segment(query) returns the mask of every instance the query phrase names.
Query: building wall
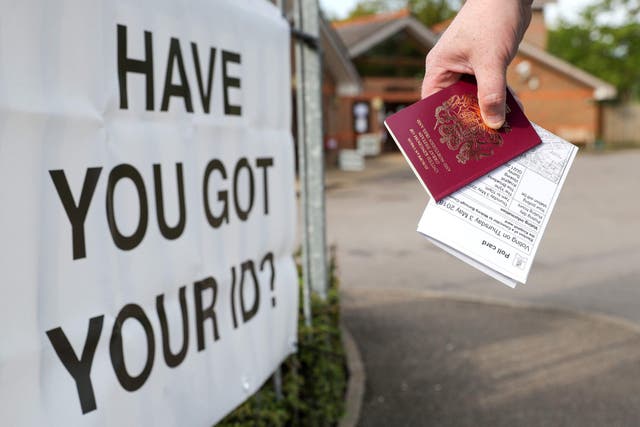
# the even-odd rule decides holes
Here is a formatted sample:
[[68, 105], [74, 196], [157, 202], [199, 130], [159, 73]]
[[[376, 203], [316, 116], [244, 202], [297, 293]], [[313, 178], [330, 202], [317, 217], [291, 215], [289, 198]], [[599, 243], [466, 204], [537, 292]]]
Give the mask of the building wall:
[[532, 18], [529, 26], [524, 36], [524, 40], [546, 51], [547, 45], [547, 37], [548, 31], [544, 19], [544, 15], [541, 8], [532, 11]]
[[619, 146], [640, 145], [640, 133], [638, 129], [638, 123], [640, 123], [640, 104], [636, 102], [627, 102], [625, 103], [608, 105], [604, 107], [603, 116], [603, 139], [608, 145], [615, 146]]
[[420, 98], [420, 92], [422, 79], [398, 77], [367, 77], [363, 79], [363, 96], [368, 98], [381, 97], [384, 101], [403, 102], [417, 102]]
[[356, 96], [336, 96], [335, 85], [329, 73], [325, 73], [324, 77], [323, 92], [325, 135], [325, 143], [334, 140], [337, 144], [337, 149], [355, 149], [357, 136], [353, 128], [353, 109], [354, 103], [361, 102], [368, 102], [370, 107], [369, 122], [369, 133], [379, 133], [384, 131], [380, 109], [375, 108], [384, 107], [384, 103], [403, 103], [408, 105], [420, 99], [420, 91], [421, 79], [372, 77], [363, 79], [363, 92]]
[[[592, 144], [598, 136], [599, 105], [593, 101], [593, 89], [584, 85], [520, 53], [508, 69], [507, 76], [509, 84], [525, 106], [525, 113], [531, 120], [570, 141], [579, 144]], [[325, 73], [324, 95], [325, 141], [335, 140], [338, 149], [356, 149], [356, 135], [353, 129], [353, 114], [352, 110], [354, 102], [367, 101], [371, 103], [370, 124], [371, 133], [383, 131], [373, 100], [378, 98], [385, 103], [404, 103], [409, 104], [420, 99], [420, 89], [421, 79], [399, 78], [363, 78], [363, 92], [358, 97], [338, 97], [335, 93], [335, 86]], [[518, 65], [524, 61], [528, 61], [530, 70], [526, 76], [518, 72]], [[609, 122], [616, 123], [614, 118], [606, 122], [604, 128], [610, 128]]]
[[[593, 89], [582, 84], [522, 54], [518, 54], [508, 69], [507, 75], [508, 83], [520, 99], [525, 108], [525, 114], [534, 122], [556, 134], [572, 142], [582, 144], [592, 144], [598, 135], [599, 106], [593, 99]], [[527, 68], [522, 62], [529, 62], [529, 71], [525, 72]]]
[[[351, 112], [353, 101], [350, 97], [339, 97], [336, 93], [336, 88], [334, 80], [329, 72], [325, 70], [323, 77], [323, 113], [324, 131], [325, 147], [330, 152], [339, 149], [350, 149], [355, 148], [355, 136], [352, 126], [352, 112]], [[333, 148], [330, 143], [332, 139], [338, 146]]]
[[[507, 71], [508, 82], [525, 106], [525, 113], [533, 121], [566, 139], [575, 143], [592, 144], [600, 135], [604, 119], [600, 104], [593, 101], [593, 88], [585, 85], [574, 79], [522, 53], [519, 53]], [[355, 102], [370, 102], [370, 132], [383, 132], [380, 110], [375, 110], [380, 106], [409, 104], [420, 99], [421, 78], [398, 77], [378, 77], [362, 76], [363, 91], [356, 97], [336, 97], [334, 83], [325, 78], [325, 90], [326, 138], [337, 141], [338, 148], [356, 148], [356, 134], [353, 128], [353, 107]], [[526, 41], [543, 49], [546, 47], [547, 33], [541, 8], [537, 8], [533, 14], [531, 24], [525, 36]], [[528, 63], [528, 67], [523, 67], [524, 63]]]

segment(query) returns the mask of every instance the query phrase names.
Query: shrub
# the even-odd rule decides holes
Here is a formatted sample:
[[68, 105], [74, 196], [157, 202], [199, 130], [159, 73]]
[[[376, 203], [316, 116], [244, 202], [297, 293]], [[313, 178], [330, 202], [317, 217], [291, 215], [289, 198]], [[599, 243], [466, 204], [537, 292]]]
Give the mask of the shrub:
[[250, 398], [237, 408], [217, 425], [224, 427], [266, 426], [326, 426], [335, 425], [343, 414], [347, 374], [339, 327], [340, 316], [339, 293], [339, 284], [335, 272], [335, 257], [332, 256], [330, 270], [330, 284], [326, 301], [313, 294], [311, 299], [312, 323], [310, 327], [305, 325], [302, 309], [302, 297], [300, 298], [298, 336], [298, 352], [287, 358], [281, 366], [282, 386], [282, 396], [277, 396], [272, 381], [268, 381]]

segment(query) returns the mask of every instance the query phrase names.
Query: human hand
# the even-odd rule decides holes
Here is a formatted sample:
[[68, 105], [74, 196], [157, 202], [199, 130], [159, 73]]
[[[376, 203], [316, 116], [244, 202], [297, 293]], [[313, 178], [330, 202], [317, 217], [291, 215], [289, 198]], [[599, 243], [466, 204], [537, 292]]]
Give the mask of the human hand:
[[518, 46], [531, 19], [531, 0], [467, 0], [455, 18], [436, 44], [426, 57], [425, 75], [422, 86], [422, 99], [458, 81], [463, 74], [475, 75], [478, 86], [478, 99], [481, 112], [485, 125], [497, 130], [504, 124], [506, 95], [506, 68], [515, 56]]

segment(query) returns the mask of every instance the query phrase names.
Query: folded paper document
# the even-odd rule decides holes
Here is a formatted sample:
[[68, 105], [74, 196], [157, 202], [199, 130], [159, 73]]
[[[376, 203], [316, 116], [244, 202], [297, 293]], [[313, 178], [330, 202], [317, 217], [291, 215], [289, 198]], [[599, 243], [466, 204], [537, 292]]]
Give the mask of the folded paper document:
[[511, 287], [526, 282], [536, 252], [565, 179], [577, 152], [577, 147], [538, 126], [533, 126], [542, 143], [440, 201], [430, 200], [419, 222], [418, 231], [441, 248]]
[[540, 127], [530, 123], [511, 94], [507, 93], [505, 125], [498, 131], [486, 127], [481, 117], [477, 97], [477, 86], [473, 78], [464, 78], [453, 85], [402, 110], [387, 118], [385, 124], [417, 177], [431, 197], [419, 223], [418, 230], [439, 247], [506, 284], [512, 287], [526, 282], [533, 260], [557, 198], [577, 151], [576, 147]]

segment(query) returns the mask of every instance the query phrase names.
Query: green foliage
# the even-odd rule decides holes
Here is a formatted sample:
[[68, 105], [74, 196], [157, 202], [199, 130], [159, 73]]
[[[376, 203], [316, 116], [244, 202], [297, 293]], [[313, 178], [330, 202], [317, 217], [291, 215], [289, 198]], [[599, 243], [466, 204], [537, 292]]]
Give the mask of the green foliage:
[[596, 15], [610, 14], [617, 15], [617, 19], [622, 18], [624, 22], [640, 22], [640, 0], [599, 0], [585, 10], [585, 13], [590, 14], [598, 14]]
[[354, 18], [398, 10], [406, 7], [407, 3], [405, 0], [359, 0], [348, 14], [347, 17], [349, 19]]
[[454, 16], [457, 9], [460, 5], [460, 0], [359, 0], [354, 7], [348, 14], [348, 18], [353, 18], [402, 9], [406, 8], [418, 19], [428, 26], [441, 22]]
[[460, 6], [460, 2], [448, 0], [409, 0], [409, 9], [413, 15], [428, 27], [451, 18], [453, 17]]
[[283, 391], [281, 400], [277, 398], [272, 381], [267, 381], [262, 388], [219, 423], [219, 427], [325, 426], [335, 425], [343, 414], [347, 375], [339, 328], [339, 296], [338, 281], [335, 274], [335, 262], [333, 256], [330, 271], [331, 282], [326, 302], [313, 294], [311, 307], [313, 315], [311, 327], [305, 326], [301, 297], [298, 331], [298, 352], [288, 358], [281, 367]]
[[[559, 26], [549, 32], [548, 47], [550, 52], [616, 86], [623, 98], [640, 98], [640, 29], [640, 7], [638, 1], [623, 2], [616, 0], [605, 0], [584, 10], [577, 23], [561, 22]], [[626, 8], [624, 14], [619, 12], [612, 16], [613, 6]]]

